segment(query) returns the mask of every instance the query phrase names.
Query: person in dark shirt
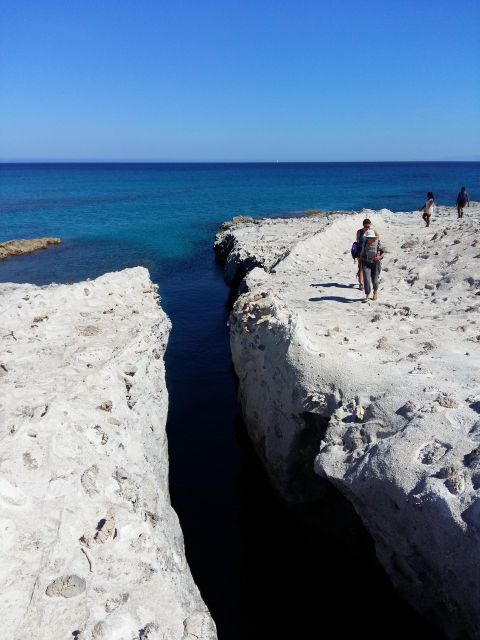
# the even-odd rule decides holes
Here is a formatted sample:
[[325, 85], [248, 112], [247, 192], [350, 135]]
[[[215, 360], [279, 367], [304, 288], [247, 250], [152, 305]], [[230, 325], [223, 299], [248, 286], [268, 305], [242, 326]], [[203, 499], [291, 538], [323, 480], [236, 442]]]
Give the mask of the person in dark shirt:
[[457, 196], [456, 203], [457, 208], [458, 218], [463, 218], [463, 210], [465, 206], [469, 206], [469, 197], [467, 192], [465, 186], [462, 186], [460, 191]]

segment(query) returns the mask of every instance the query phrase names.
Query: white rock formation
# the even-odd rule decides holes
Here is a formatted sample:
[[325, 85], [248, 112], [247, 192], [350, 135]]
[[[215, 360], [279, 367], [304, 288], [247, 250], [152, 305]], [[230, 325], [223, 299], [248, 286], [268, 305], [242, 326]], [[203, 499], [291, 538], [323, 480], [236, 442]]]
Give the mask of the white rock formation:
[[[401, 594], [452, 637], [480, 638], [480, 296], [480, 205], [465, 209], [465, 218], [459, 221], [453, 209], [439, 208], [428, 230], [418, 214], [363, 211], [360, 215], [338, 217], [319, 233], [311, 233], [290, 246], [286, 255], [271, 269], [254, 268], [247, 276], [230, 318], [232, 355], [239, 380], [239, 396], [249, 433], [278, 491], [290, 501], [314, 498], [323, 489], [313, 480], [313, 472], [335, 484], [350, 499], [374, 539], [378, 557]], [[385, 257], [378, 302], [359, 304], [363, 294], [357, 289], [350, 247], [363, 218], [371, 217], [388, 251]], [[249, 254], [249, 243], [234, 229], [236, 255]], [[279, 246], [285, 242], [285, 220], [268, 225], [273, 237], [276, 223]]]
[[0, 459], [0, 502], [1, 560], [0, 638], [58, 640], [209, 639], [216, 638], [215, 627], [192, 579], [186, 560], [178, 519], [170, 504], [168, 488], [168, 457], [165, 425], [168, 405], [163, 358], [171, 323], [157, 303], [158, 297], [145, 269], [138, 268], [105, 275], [91, 282], [43, 287], [7, 284], [0, 285], [0, 378], [1, 392]]
[[257, 267], [270, 271], [277, 262], [285, 258], [291, 248], [300, 240], [320, 231], [339, 215], [332, 213], [297, 218], [267, 219], [257, 220], [249, 217], [239, 216], [223, 224], [215, 238], [214, 248], [220, 261], [225, 263], [225, 279], [228, 285], [236, 285], [248, 272]]

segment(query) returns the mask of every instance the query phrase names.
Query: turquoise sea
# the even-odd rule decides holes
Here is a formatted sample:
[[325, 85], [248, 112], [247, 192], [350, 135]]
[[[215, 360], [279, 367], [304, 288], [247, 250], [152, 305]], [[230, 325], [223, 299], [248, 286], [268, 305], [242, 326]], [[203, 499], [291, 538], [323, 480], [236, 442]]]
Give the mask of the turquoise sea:
[[394, 621], [397, 633], [442, 638], [397, 597], [375, 560], [372, 544], [346, 503], [337, 495], [323, 505], [324, 524], [320, 526], [305, 514], [287, 512], [274, 498], [250, 448], [237, 413], [235, 381], [231, 368], [226, 322], [228, 293], [211, 249], [218, 225], [235, 215], [268, 216], [295, 214], [308, 209], [345, 210], [386, 207], [395, 211], [419, 209], [427, 191], [433, 191], [440, 204], [453, 204], [460, 186], [465, 185], [473, 200], [480, 200], [480, 163], [177, 164], [0, 164], [0, 240], [46, 236], [61, 236], [61, 246], [0, 263], [0, 280], [31, 283], [69, 282], [140, 264], [149, 268], [153, 279], [160, 284], [162, 304], [172, 320], [173, 328], [166, 358], [170, 405], [168, 429], [171, 461], [171, 494], [185, 534], [187, 555], [194, 577], [218, 625], [220, 640], [314, 638], [326, 637], [321, 615], [336, 621], [336, 637], [346, 637], [351, 633], [367, 633], [372, 638], [384, 638], [385, 630], [378, 618], [365, 614], [375, 605]]
[[[162, 274], [176, 268], [177, 261], [196, 260], [200, 251], [211, 244], [213, 233], [222, 221], [234, 215], [269, 216], [313, 209], [329, 210], [336, 209], [345, 210], [386, 207], [395, 211], [416, 209], [420, 206], [427, 191], [433, 191], [439, 203], [453, 203], [461, 185], [465, 184], [473, 199], [480, 199], [480, 163], [400, 163], [190, 164], [0, 164], [0, 238], [42, 235], [60, 235], [65, 243], [63, 271], [67, 265], [75, 265], [76, 275], [99, 273], [107, 266], [118, 267], [133, 261], [153, 261]], [[84, 256], [88, 245], [97, 256], [96, 260], [80, 260], [77, 252]]]

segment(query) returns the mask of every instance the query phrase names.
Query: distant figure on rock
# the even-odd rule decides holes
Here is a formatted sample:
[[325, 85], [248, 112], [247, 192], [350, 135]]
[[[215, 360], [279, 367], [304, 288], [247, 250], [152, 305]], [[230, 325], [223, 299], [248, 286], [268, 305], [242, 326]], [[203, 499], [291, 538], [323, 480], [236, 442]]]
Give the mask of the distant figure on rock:
[[374, 229], [373, 229], [371, 221], [369, 219], [365, 219], [362, 224], [362, 228], [358, 229], [356, 233], [356, 239], [355, 241], [358, 246], [359, 255], [358, 260], [358, 268], [356, 276], [359, 282], [359, 289], [362, 290], [364, 289], [364, 282], [362, 266], [361, 254], [365, 245], [367, 231], [371, 229], [373, 230], [376, 237], [379, 238], [379, 233]]
[[367, 303], [370, 298], [370, 294], [373, 288], [373, 293], [372, 300], [377, 300], [378, 293], [379, 277], [381, 269], [381, 264], [384, 254], [380, 241], [374, 229], [368, 229], [365, 233], [365, 243], [360, 256], [363, 274], [363, 278], [365, 297], [361, 302]]
[[467, 192], [465, 186], [462, 186], [460, 191], [457, 196], [456, 203], [458, 215], [458, 219], [463, 217], [463, 210], [465, 206], [469, 206], [469, 197]]
[[426, 201], [422, 208], [418, 209], [423, 212], [422, 218], [423, 218], [426, 224], [426, 228], [430, 226], [430, 222], [434, 209], [434, 196], [432, 192], [428, 192]]

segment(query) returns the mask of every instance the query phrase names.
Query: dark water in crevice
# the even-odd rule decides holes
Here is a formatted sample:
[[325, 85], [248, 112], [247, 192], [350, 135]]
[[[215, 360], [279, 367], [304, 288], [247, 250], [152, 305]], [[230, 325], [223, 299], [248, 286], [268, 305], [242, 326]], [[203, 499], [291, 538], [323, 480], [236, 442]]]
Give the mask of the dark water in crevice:
[[[350, 504], [332, 487], [326, 498], [312, 508], [291, 510], [277, 499], [253, 450], [238, 412], [235, 381], [229, 348], [227, 325], [229, 292], [222, 280], [222, 272], [212, 259], [208, 271], [194, 281], [191, 295], [170, 309], [168, 286], [163, 288], [174, 327], [167, 353], [167, 375], [170, 397], [168, 428], [172, 503], [179, 516], [185, 537], [187, 556], [194, 578], [217, 624], [220, 640], [308, 639], [366, 634], [371, 638], [417, 634], [426, 640], [440, 640], [443, 636], [399, 598], [376, 560], [373, 543]], [[209, 320], [197, 324], [194, 300], [209, 310]], [[195, 326], [195, 347], [184, 343], [184, 326]], [[394, 621], [394, 631], [385, 629], [384, 616]]]

